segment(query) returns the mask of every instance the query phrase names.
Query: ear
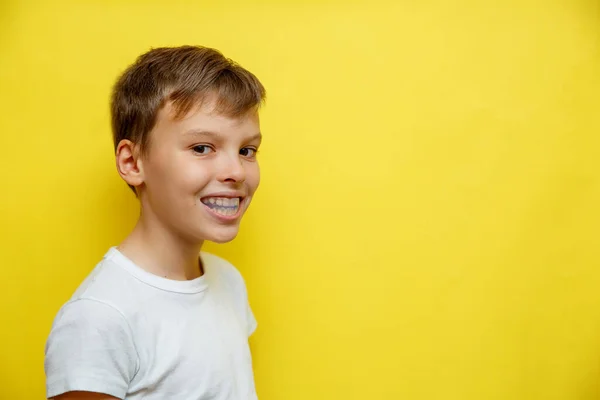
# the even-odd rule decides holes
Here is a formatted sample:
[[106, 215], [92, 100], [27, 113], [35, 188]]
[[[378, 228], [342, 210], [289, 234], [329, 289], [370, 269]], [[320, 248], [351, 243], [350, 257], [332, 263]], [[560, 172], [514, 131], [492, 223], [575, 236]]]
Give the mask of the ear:
[[129, 140], [125, 139], [120, 141], [116, 149], [116, 164], [118, 173], [126, 183], [134, 187], [140, 186], [144, 181], [142, 163], [139, 154], [139, 147]]

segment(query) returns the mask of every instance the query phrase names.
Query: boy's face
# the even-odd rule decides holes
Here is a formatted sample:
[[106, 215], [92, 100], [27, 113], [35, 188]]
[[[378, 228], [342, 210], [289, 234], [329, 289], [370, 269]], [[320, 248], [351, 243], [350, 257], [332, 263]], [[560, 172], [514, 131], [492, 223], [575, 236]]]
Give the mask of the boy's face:
[[199, 243], [205, 240], [221, 243], [229, 241], [236, 237], [241, 219], [259, 185], [260, 176], [256, 153], [261, 142], [258, 113], [253, 112], [238, 118], [231, 118], [213, 113], [214, 102], [207, 102], [201, 108], [193, 110], [181, 120], [175, 120], [171, 117], [173, 110], [169, 104], [159, 112], [156, 124], [151, 133], [148, 151], [140, 161], [143, 183], [139, 188], [144, 218], [150, 218], [156, 223], [188, 240]]

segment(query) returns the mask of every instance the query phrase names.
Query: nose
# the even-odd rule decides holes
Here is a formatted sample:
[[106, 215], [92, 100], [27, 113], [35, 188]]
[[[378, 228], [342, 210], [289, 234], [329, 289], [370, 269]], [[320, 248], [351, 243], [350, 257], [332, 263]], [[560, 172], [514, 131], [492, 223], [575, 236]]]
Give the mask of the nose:
[[241, 160], [238, 154], [231, 154], [222, 153], [220, 165], [217, 178], [221, 182], [230, 182], [241, 183], [245, 181], [246, 177], [246, 172], [243, 165]]

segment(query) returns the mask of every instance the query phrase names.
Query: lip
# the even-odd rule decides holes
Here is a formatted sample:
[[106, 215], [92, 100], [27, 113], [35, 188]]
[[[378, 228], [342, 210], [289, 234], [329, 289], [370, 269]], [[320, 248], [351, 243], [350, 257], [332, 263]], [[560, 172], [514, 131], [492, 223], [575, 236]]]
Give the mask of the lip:
[[201, 199], [212, 197], [235, 198], [238, 197], [242, 200], [246, 197], [245, 196], [244, 194], [240, 192], [234, 192], [230, 191], [228, 192], [217, 192], [206, 195], [201, 197]]

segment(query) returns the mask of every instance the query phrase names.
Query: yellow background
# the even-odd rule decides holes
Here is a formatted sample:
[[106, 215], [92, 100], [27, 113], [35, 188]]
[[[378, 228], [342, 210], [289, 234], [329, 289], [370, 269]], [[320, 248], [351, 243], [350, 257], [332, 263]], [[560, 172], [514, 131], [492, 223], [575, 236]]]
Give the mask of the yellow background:
[[137, 201], [115, 173], [108, 120], [108, 96], [113, 80], [139, 53], [160, 45], [201, 44], [216, 47], [258, 75], [268, 89], [269, 99], [263, 113], [262, 185], [237, 239], [230, 244], [205, 248], [232, 260], [244, 274], [260, 328], [252, 338], [257, 388], [261, 400], [398, 399], [423, 400], [588, 400], [600, 398], [600, 10], [598, 1], [340, 1], [310, 2], [3, 1], [0, 6], [0, 241], [0, 399], [39, 399], [44, 397], [43, 348], [54, 314], [107, 249], [125, 236], [137, 217]]

